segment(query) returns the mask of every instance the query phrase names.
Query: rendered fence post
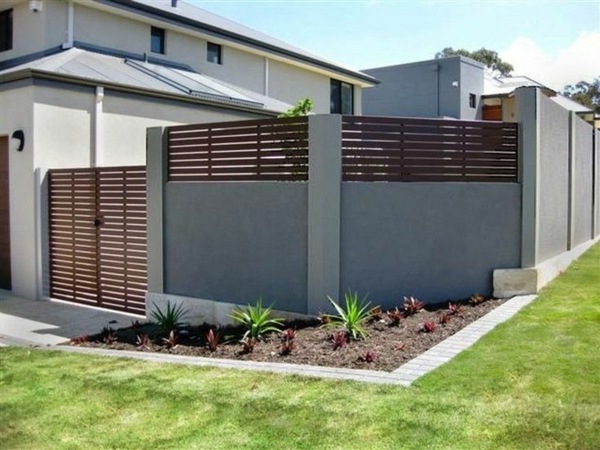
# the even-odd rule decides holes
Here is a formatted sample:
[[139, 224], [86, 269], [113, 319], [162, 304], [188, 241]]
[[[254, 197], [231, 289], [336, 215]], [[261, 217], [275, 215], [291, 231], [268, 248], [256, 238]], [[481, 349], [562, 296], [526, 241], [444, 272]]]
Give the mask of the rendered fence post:
[[147, 128], [147, 228], [147, 291], [154, 293], [164, 293], [164, 271], [163, 266], [164, 262], [163, 247], [163, 199], [164, 185], [167, 179], [166, 174], [167, 167], [166, 160], [166, 133], [162, 127]]
[[327, 294], [338, 301], [340, 292], [340, 219], [341, 197], [341, 131], [342, 123], [340, 115], [309, 115], [309, 170], [308, 193], [308, 243], [307, 314], [317, 314], [329, 309]]
[[537, 88], [532, 87], [518, 88], [515, 94], [516, 118], [519, 125], [519, 151], [519, 165], [520, 169], [519, 178], [522, 189], [522, 199], [521, 258], [521, 268], [535, 267], [537, 263], [539, 220], [539, 176], [540, 128], [538, 119], [539, 109], [539, 92]]

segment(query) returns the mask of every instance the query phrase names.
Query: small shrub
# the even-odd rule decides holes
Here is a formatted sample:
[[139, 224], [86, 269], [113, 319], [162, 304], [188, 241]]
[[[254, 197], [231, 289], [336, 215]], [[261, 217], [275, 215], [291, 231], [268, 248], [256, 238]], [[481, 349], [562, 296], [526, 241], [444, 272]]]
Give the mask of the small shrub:
[[331, 321], [324, 326], [333, 326], [342, 325], [353, 339], [366, 338], [367, 333], [362, 324], [370, 317], [369, 302], [366, 302], [366, 297], [359, 301], [358, 292], [348, 291], [345, 295], [345, 307], [341, 306], [328, 296], [328, 300], [334, 307], [338, 313], [337, 315], [330, 315]]
[[405, 315], [413, 315], [421, 310], [425, 307], [425, 303], [422, 302], [414, 297], [410, 296], [411, 297], [404, 297], [403, 308]]
[[258, 340], [249, 336], [247, 337], [246, 337], [240, 341], [242, 343], [243, 347], [243, 353], [252, 353], [256, 344]]
[[207, 348], [212, 352], [216, 351], [221, 341], [221, 334], [218, 330], [216, 333], [213, 329], [210, 329], [206, 334]]
[[89, 342], [89, 336], [85, 334], [82, 335], [78, 336], [77, 336], [71, 339], [69, 342], [70, 345], [80, 345]]
[[110, 327], [104, 327], [101, 332], [102, 341], [106, 344], [110, 344], [114, 343], [117, 339], [117, 337], [116, 333], [114, 329]]
[[163, 331], [166, 333], [170, 333], [177, 330], [186, 324], [182, 321], [188, 312], [183, 308], [182, 304], [172, 304], [169, 300], [164, 312], [154, 304], [154, 309], [151, 314], [152, 317]]
[[436, 330], [436, 326], [435, 322], [431, 321], [427, 321], [423, 323], [420, 330], [426, 333], [430, 333]]
[[345, 347], [348, 341], [348, 333], [345, 331], [340, 331], [336, 332], [331, 335], [331, 339], [333, 343], [333, 349], [334, 351], [340, 348]]
[[284, 356], [288, 355], [296, 348], [295, 339], [296, 335], [296, 331], [290, 328], [288, 328], [281, 333], [282, 345], [281, 343], [280, 354]]
[[151, 341], [149, 335], [145, 333], [139, 333], [141, 334], [137, 334], [136, 343], [137, 348], [141, 350], [148, 349], [150, 349], [151, 343]]
[[398, 326], [404, 317], [403, 313], [397, 308], [393, 309], [395, 310], [389, 310], [387, 313], [388, 318], [390, 321], [390, 325], [393, 326]]
[[174, 329], [173, 331], [172, 329], [167, 338], [163, 338], [163, 342], [164, 342], [167, 349], [170, 352], [176, 348], [177, 346], [177, 334], [176, 336]]
[[373, 321], [382, 321], [383, 319], [383, 312], [381, 308], [379, 307], [375, 307], [369, 312], [370, 316]]
[[461, 305], [455, 303], [449, 302], [448, 310], [448, 314], [452, 315], [456, 315], [460, 313], [461, 309]]
[[484, 302], [486, 299], [483, 295], [476, 293], [474, 293], [470, 298], [470, 304], [474, 306], [478, 305]]
[[442, 325], [449, 323], [452, 317], [450, 313], [446, 313], [448, 314], [443, 314], [439, 316], [438, 321], [439, 324]]
[[360, 360], [367, 363], [372, 363], [376, 360], [377, 354], [374, 350], [368, 350], [368, 351], [361, 355], [359, 357]]
[[136, 321], [131, 321], [131, 327], [134, 331], [138, 331], [143, 325], [139, 320], [134, 320]]
[[283, 324], [283, 318], [271, 318], [272, 307], [264, 308], [262, 305], [262, 298], [259, 298], [255, 306], [248, 305], [245, 309], [235, 308], [230, 316], [234, 322], [243, 326], [246, 331], [242, 339], [243, 340], [249, 337], [255, 339], [262, 339], [264, 335], [270, 332], [278, 332]]

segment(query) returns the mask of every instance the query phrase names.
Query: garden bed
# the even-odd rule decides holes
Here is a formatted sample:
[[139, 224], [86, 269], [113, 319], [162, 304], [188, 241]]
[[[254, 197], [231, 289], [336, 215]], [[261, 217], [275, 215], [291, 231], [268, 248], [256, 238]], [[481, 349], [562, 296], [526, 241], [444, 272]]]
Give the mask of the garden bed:
[[[268, 333], [263, 339], [257, 340], [251, 351], [241, 342], [245, 329], [239, 326], [227, 326], [218, 329], [208, 324], [184, 327], [174, 333], [175, 339], [154, 323], [132, 322], [132, 326], [115, 330], [106, 328], [96, 335], [78, 337], [71, 340], [72, 345], [161, 353], [168, 352], [174, 354], [212, 358], [291, 363], [346, 368], [392, 371], [454, 334], [503, 303], [505, 299], [489, 299], [474, 303], [468, 299], [451, 303], [459, 306], [458, 310], [450, 311], [447, 303], [428, 306], [413, 314], [402, 308], [389, 312], [378, 311], [362, 324], [368, 336], [364, 339], [352, 339], [343, 330], [342, 326], [322, 326], [326, 318], [284, 323], [282, 329], [291, 329], [295, 331], [291, 344], [285, 349], [282, 333]], [[220, 336], [219, 344], [213, 352], [209, 348], [206, 335], [211, 331]], [[397, 324], [393, 324], [394, 313], [402, 315]]]

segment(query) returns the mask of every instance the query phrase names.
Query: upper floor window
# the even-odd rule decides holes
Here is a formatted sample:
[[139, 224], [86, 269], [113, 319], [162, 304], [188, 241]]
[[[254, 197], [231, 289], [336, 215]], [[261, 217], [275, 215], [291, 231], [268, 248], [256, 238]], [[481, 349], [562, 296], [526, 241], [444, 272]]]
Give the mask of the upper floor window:
[[330, 112], [340, 114], [354, 114], [354, 86], [351, 84], [332, 79], [330, 85]]
[[165, 52], [165, 30], [160, 28], [155, 27], [151, 27], [151, 52], [155, 53], [164, 54]]
[[222, 64], [222, 46], [218, 44], [207, 42], [207, 61], [213, 63], [218, 64]]
[[13, 10], [9, 9], [0, 12], [0, 52], [11, 50], [13, 47]]

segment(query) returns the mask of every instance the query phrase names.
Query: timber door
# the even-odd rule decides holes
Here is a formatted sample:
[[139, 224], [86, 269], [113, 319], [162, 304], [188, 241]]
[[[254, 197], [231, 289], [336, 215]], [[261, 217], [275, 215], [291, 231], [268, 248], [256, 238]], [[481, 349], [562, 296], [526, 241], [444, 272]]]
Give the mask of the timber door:
[[136, 167], [125, 167], [85, 169], [58, 169], [49, 171], [50, 292], [52, 298], [93, 306], [141, 314], [145, 314], [146, 270], [146, 171], [144, 166]]
[[11, 268], [10, 245], [10, 216], [9, 193], [9, 156], [8, 152], [9, 148], [9, 140], [8, 136], [0, 137], [0, 289], [11, 290]]

